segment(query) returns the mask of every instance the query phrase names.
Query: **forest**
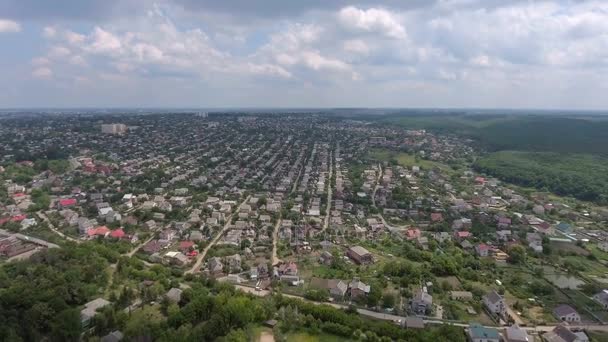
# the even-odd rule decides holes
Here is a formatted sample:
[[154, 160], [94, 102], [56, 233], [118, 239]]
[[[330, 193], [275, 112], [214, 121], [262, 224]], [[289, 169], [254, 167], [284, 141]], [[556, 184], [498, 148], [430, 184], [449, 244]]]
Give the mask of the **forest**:
[[608, 159], [597, 156], [581, 154], [566, 154], [546, 152], [524, 152], [503, 151], [490, 154], [476, 161], [474, 167], [477, 171], [495, 176], [505, 181], [526, 187], [532, 187], [542, 190], [550, 191], [562, 196], [571, 196], [581, 200], [590, 201], [602, 204], [608, 204]]

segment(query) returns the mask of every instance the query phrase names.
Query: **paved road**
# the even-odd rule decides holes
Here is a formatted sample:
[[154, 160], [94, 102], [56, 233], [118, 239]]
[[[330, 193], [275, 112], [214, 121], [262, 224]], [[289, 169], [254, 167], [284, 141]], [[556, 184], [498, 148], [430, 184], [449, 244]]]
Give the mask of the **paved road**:
[[330, 160], [329, 171], [327, 179], [328, 183], [328, 192], [327, 196], [326, 213], [324, 221], [323, 229], [320, 231], [323, 232], [327, 229], [329, 225], [329, 221], [331, 214], [331, 204], [333, 192], [333, 188], [331, 182], [332, 177], [333, 173], [333, 150], [330, 154]]
[[2, 229], [0, 229], [0, 234], [14, 237], [20, 240], [28, 242], [49, 248], [60, 248], [60, 246], [53, 243], [48, 242], [44, 240], [18, 233], [13, 233], [9, 231]]
[[[206, 255], [212, 246], [216, 244], [225, 232], [229, 230], [232, 227], [231, 220], [234, 214], [233, 213], [227, 217], [225, 224], [222, 230], [218, 233], [207, 247], [198, 255], [195, 263], [192, 268], [186, 271], [185, 274], [189, 274], [201, 272], [200, 271], [201, 266]], [[235, 212], [238, 213], [242, 205], [246, 203], [249, 200], [250, 196], [247, 196], [238, 206]]]
[[129, 252], [125, 254], [126, 256], [131, 257], [140, 249], [146, 244], [151, 241], [155, 237], [153, 233], [148, 239], [135, 247]]
[[277, 255], [278, 235], [279, 228], [282, 220], [280, 215], [275, 225], [273, 233], [273, 241], [272, 260], [272, 264], [273, 266], [278, 264], [281, 260], [279, 259]]
[[81, 243], [82, 241], [71, 237], [66, 235], [55, 228], [48, 218], [42, 211], [38, 211], [37, 214], [39, 218], [46, 222], [51, 231], [63, 238], [70, 241], [77, 243]]
[[380, 180], [383, 174], [383, 170], [381, 164], [378, 164], [378, 168], [379, 170], [378, 175], [376, 179], [375, 186], [372, 195], [372, 204], [375, 208], [376, 206], [376, 204], [375, 199], [377, 190], [379, 186]]
[[[404, 321], [406, 317], [363, 309], [357, 309], [357, 311], [360, 315], [382, 320], [394, 321]], [[282, 294], [284, 297], [295, 298], [318, 305], [328, 305], [338, 309], [348, 309], [347, 305], [332, 303], [318, 302], [312, 301], [302, 297], [288, 294]], [[580, 325], [570, 325], [570, 329], [582, 329], [605, 332], [608, 332], [608, 325], [599, 325], [595, 324], [587, 325], [582, 324]], [[235, 285], [236, 288], [248, 293], [258, 296], [263, 297], [271, 294], [271, 292], [266, 290], [260, 290], [258, 291], [251, 287], [243, 285]], [[424, 319], [424, 324], [444, 324], [462, 327], [468, 327], [470, 323], [465, 323], [434, 319]], [[521, 327], [530, 332], [547, 332], [554, 329], [556, 325], [542, 325], [544, 326], [526, 327]], [[485, 326], [489, 328], [500, 328], [495, 326]]]

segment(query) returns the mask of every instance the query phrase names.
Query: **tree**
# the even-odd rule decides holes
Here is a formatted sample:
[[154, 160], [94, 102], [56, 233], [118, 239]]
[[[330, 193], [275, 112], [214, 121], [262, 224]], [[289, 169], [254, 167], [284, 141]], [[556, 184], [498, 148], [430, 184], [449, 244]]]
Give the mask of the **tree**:
[[526, 253], [525, 249], [521, 246], [515, 246], [510, 249], [509, 253], [509, 257], [508, 261], [513, 264], [524, 264], [526, 261]]
[[383, 307], [388, 308], [393, 308], [395, 305], [396, 299], [394, 294], [392, 293], [387, 293], [382, 296], [382, 301]]

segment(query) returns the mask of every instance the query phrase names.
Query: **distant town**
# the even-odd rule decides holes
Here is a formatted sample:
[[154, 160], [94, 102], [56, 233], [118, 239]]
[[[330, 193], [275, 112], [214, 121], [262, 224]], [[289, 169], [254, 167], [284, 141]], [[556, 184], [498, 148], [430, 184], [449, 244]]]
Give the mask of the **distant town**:
[[[476, 140], [457, 132], [393, 125], [373, 118], [301, 113], [162, 113], [70, 114], [35, 117], [14, 115], [0, 119], [0, 257], [0, 299], [15, 285], [6, 279], [28, 277], [26, 268], [46, 263], [66, 273], [64, 281], [80, 288], [65, 303], [78, 310], [80, 339], [108, 341], [133, 340], [146, 334], [134, 327], [146, 320], [162, 322], [177, 330], [188, 319], [184, 309], [194, 302], [192, 293], [206, 293], [225, 285], [252, 301], [290, 300], [325, 305], [332, 309], [392, 327], [386, 340], [408, 340], [407, 334], [447, 334], [444, 328], [459, 336], [439, 340], [486, 342], [513, 341], [592, 341], [608, 331], [608, 210], [600, 203], [559, 196], [542, 187], [515, 185], [474, 165], [485, 151]], [[294, 304], [275, 304], [281, 313], [257, 314], [246, 322], [276, 331], [296, 316], [302, 326], [325, 321], [309, 307], [312, 322], [305, 323]], [[97, 257], [79, 276], [55, 264], [54, 259], [75, 260]], [[381, 338], [383, 329], [360, 327]]]

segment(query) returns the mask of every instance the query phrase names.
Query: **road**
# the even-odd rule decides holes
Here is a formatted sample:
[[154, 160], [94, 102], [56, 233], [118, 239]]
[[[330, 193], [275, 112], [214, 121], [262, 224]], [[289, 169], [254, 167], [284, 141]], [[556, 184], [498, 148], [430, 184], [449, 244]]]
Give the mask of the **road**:
[[273, 266], [278, 264], [281, 260], [279, 259], [277, 255], [278, 235], [280, 225], [282, 220], [280, 215], [274, 227], [273, 236], [273, 241], [272, 260], [272, 264]]
[[38, 211], [37, 214], [39, 218], [46, 222], [51, 231], [63, 238], [70, 241], [77, 243], [81, 243], [82, 241], [71, 237], [66, 235], [55, 228], [48, 218], [42, 211]]
[[328, 185], [328, 190], [326, 208], [326, 213], [323, 226], [321, 232], [323, 232], [328, 228], [329, 224], [329, 220], [331, 216], [331, 204], [333, 192], [333, 188], [331, 178], [332, 180], [333, 172], [333, 150], [330, 154], [330, 158], [329, 171], [327, 179]]
[[380, 183], [380, 180], [383, 174], [383, 170], [381, 164], [378, 164], [378, 168], [379, 170], [378, 175], [376, 179], [375, 186], [372, 195], [372, 204], [375, 208], [376, 207], [375, 196], [376, 198], [376, 193]]
[[238, 206], [234, 212], [226, 218], [224, 227], [214, 238], [208, 246], [198, 255], [195, 263], [192, 268], [186, 271], [185, 274], [189, 274], [201, 272], [200, 271], [201, 266], [206, 255], [212, 246], [213, 246], [217, 243], [224, 233], [228, 231], [232, 227], [231, 221], [234, 214], [239, 212], [242, 205], [246, 203], [249, 200], [250, 196], [247, 196]]
[[146, 244], [152, 240], [155, 236], [153, 233], [148, 239], [140, 244], [134, 248], [129, 252], [125, 254], [126, 256], [131, 257], [140, 249]]
[[[357, 311], [360, 315], [372, 318], [390, 321], [399, 321], [403, 322], [406, 318], [405, 316], [401, 316], [358, 308]], [[283, 293], [282, 295], [286, 297], [298, 299], [318, 305], [328, 305], [338, 309], [348, 309], [347, 305], [334, 303], [318, 302], [312, 301], [302, 297]], [[255, 290], [255, 288], [243, 285], [233, 285], [238, 289], [243, 291], [260, 297], [270, 296], [271, 292], [266, 290]], [[574, 329], [582, 329], [605, 332], [608, 332], [608, 325], [590, 324], [592, 325], [579, 324], [581, 325], [570, 325], [569, 328]], [[424, 319], [424, 324], [441, 324], [452, 325], [462, 327], [468, 327], [470, 323], [465, 323], [436, 319]], [[542, 325], [544, 326], [524, 327], [520, 327], [529, 332], [547, 332], [553, 330], [556, 325]], [[489, 328], [498, 328], [495, 326], [485, 326]]]
[[3, 229], [0, 229], [0, 233], [1, 235], [10, 236], [14, 237], [20, 240], [39, 245], [48, 248], [60, 248], [60, 246], [56, 244], [37, 238], [19, 233], [13, 233]]

